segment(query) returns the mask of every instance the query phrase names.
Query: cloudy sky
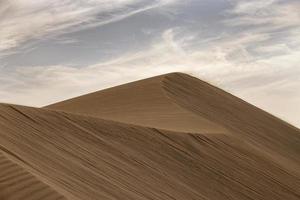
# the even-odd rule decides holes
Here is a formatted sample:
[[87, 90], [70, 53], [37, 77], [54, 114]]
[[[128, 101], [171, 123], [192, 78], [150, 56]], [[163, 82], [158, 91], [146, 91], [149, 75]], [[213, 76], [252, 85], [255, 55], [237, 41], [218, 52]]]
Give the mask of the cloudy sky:
[[42, 106], [72, 97], [135, 80], [165, 73], [177, 71], [188, 73], [216, 85], [277, 116], [299, 127], [300, 121], [300, 0], [295, 0], [0, 0], [0, 102], [19, 104], [31, 106]]

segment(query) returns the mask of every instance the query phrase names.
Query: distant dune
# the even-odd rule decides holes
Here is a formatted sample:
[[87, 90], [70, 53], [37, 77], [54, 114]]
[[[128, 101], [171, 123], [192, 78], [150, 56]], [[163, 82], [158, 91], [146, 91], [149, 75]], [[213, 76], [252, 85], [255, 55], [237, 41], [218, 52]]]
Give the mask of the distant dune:
[[4, 104], [0, 104], [0, 200], [13, 199], [32, 200], [43, 199], [67, 199], [148, 200], [193, 200], [221, 200], [225, 199], [246, 200], [250, 199], [291, 200], [300, 200], [300, 131], [291, 125], [217, 88], [188, 75], [179, 73], [173, 73], [131, 83], [86, 95], [51, 105], [44, 108], [34, 108]]

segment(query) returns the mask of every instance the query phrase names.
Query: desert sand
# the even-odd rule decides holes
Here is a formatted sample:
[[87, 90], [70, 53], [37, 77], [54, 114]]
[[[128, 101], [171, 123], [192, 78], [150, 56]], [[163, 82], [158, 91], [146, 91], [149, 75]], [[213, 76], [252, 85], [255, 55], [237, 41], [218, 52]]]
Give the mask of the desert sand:
[[42, 108], [34, 108], [0, 103], [0, 199], [7, 200], [65, 199], [150, 200], [175, 200], [218, 200], [229, 199], [244, 200], [248, 199], [293, 200], [300, 199], [300, 133], [299, 129], [228, 93], [198, 79], [182, 73], [172, 73], [115, 87], [61, 102]]

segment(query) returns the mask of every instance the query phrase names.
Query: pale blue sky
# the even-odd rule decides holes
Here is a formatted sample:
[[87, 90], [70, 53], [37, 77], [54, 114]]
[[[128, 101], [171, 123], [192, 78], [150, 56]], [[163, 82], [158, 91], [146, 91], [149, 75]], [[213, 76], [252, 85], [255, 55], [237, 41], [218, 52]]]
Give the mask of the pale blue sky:
[[0, 8], [0, 102], [13, 103], [32, 106], [41, 106], [79, 95], [139, 79], [170, 72], [179, 71], [191, 74], [225, 89], [246, 100], [299, 127], [300, 99], [300, 1], [293, 0], [185, 0], [69, 0], [1, 0]]

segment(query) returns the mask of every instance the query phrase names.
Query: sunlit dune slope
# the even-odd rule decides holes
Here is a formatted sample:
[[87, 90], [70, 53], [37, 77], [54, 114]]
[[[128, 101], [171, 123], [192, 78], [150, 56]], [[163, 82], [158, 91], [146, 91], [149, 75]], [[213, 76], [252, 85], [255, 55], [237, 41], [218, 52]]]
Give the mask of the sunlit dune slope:
[[[201, 134], [177, 133], [169, 131], [124, 124], [92, 117], [54, 111], [9, 105], [0, 105], [0, 141], [1, 151], [18, 166], [10, 170], [16, 173], [20, 168], [43, 182], [65, 198], [70, 199], [98, 199], [113, 200], [117, 199], [128, 200], [134, 199], [139, 200], [172, 200], [176, 199], [185, 200], [216, 200], [231, 199], [235, 200], [262, 199], [277, 200], [281, 199], [298, 200], [300, 196], [300, 186], [299, 177], [277, 163], [247, 142], [229, 134]], [[0, 197], [5, 200], [6, 192], [0, 184]], [[38, 184], [27, 184], [26, 187], [37, 190]], [[0, 179], [3, 180], [4, 173], [0, 173]], [[31, 199], [44, 199], [39, 196]]]
[[164, 86], [164, 83], [166, 76], [159, 76], [157, 77], [151, 78], [127, 84], [104, 90], [72, 99], [54, 104], [46, 107], [49, 109], [60, 110], [79, 114], [83, 114], [121, 122], [151, 127], [176, 131], [187, 132], [224, 133], [228, 132], [225, 128], [190, 111], [183, 108], [167, 96]]

